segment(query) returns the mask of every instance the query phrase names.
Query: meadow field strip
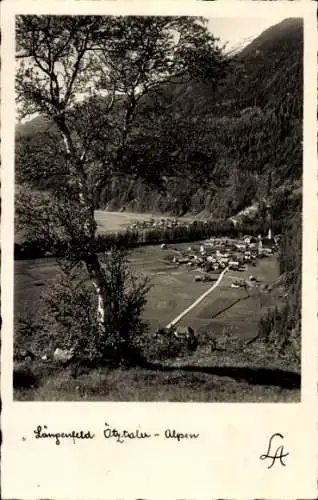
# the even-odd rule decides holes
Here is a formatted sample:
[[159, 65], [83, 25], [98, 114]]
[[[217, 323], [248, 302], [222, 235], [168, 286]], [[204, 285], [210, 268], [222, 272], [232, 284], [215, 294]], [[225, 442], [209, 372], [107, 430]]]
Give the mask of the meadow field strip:
[[180, 314], [167, 325], [166, 328], [169, 328], [176, 325], [182, 319], [192, 310], [200, 304], [215, 288], [219, 285], [228, 269], [228, 267], [221, 272], [219, 277], [216, 282], [201, 295], [187, 308]]
[[[256, 267], [240, 272], [226, 272], [216, 283], [194, 282], [194, 270], [182, 265], [172, 264], [162, 258], [167, 252], [157, 246], [136, 249], [129, 253], [130, 264], [138, 274], [149, 275], [153, 285], [149, 293], [144, 318], [150, 323], [151, 332], [171, 321], [173, 317], [182, 315], [180, 326], [191, 326], [201, 340], [215, 339], [219, 350], [211, 351], [208, 343], [190, 357], [171, 365], [171, 371], [119, 370], [93, 370], [74, 379], [69, 373], [54, 373], [43, 376], [39, 388], [15, 391], [16, 400], [71, 401], [99, 400], [112, 401], [191, 401], [195, 402], [216, 401], [239, 402], [270, 401], [299, 401], [299, 388], [283, 391], [278, 382], [263, 380], [256, 370], [266, 364], [263, 352], [254, 352], [252, 347], [248, 352], [243, 346], [244, 341], [256, 335], [260, 311], [257, 297], [248, 298], [244, 289], [230, 287], [236, 276], [247, 279], [251, 272], [264, 283], [269, 282], [277, 277], [279, 270], [276, 256], [259, 260]], [[50, 285], [59, 269], [54, 259], [40, 259], [32, 261], [19, 261], [15, 263], [15, 307], [17, 313], [23, 306], [39, 308], [40, 292]], [[175, 249], [185, 248], [187, 245], [175, 245]], [[192, 369], [183, 370], [179, 363]], [[205, 297], [198, 303], [195, 297]], [[285, 367], [274, 364], [273, 369]], [[223, 345], [227, 346], [225, 351], [221, 352]], [[188, 314], [181, 313], [188, 309]], [[197, 302], [195, 307], [189, 307]]]
[[[241, 338], [250, 339], [254, 337], [257, 332], [258, 324], [261, 313], [261, 306], [259, 297], [251, 292], [251, 296], [249, 298], [244, 289], [240, 288], [232, 288], [231, 284], [236, 276], [243, 279], [247, 279], [252, 270], [248, 270], [237, 273], [227, 273], [222, 281], [217, 288], [210, 294], [193, 310], [188, 313], [180, 322], [180, 326], [190, 326], [202, 332], [208, 332], [217, 336], [222, 335], [223, 330], [231, 331], [233, 335], [237, 335]], [[279, 270], [276, 256], [258, 261], [256, 268], [253, 268], [253, 274], [259, 278], [261, 282], [266, 283], [276, 279], [279, 274]], [[266, 300], [269, 306], [273, 299], [271, 296], [265, 295]]]
[[[247, 280], [251, 270], [227, 273], [217, 286], [202, 282], [194, 282], [194, 269], [190, 270], [181, 265], [176, 265], [164, 260], [165, 251], [158, 245], [144, 248], [138, 248], [129, 253], [129, 260], [136, 273], [150, 276], [152, 287], [148, 294], [147, 302], [144, 313], [145, 320], [149, 322], [152, 330], [163, 327], [182, 315], [180, 326], [191, 326], [197, 331], [201, 329], [206, 331], [210, 330], [218, 334], [225, 327], [232, 328], [241, 335], [249, 338], [254, 335], [260, 312], [257, 298], [246, 298], [244, 290], [231, 288], [231, 283], [235, 275]], [[15, 319], [20, 314], [38, 308], [41, 294], [54, 280], [59, 269], [54, 259], [46, 259], [15, 261]], [[253, 272], [261, 281], [268, 282], [278, 277], [278, 266], [275, 257], [259, 260]], [[170, 246], [168, 251], [186, 248], [186, 244]], [[204, 300], [196, 302], [201, 296], [205, 296]], [[184, 310], [188, 310], [187, 314], [183, 314]], [[197, 304], [189, 309], [193, 303]]]
[[[95, 210], [95, 219], [97, 224], [98, 232], [101, 234], [110, 232], [114, 232], [127, 229], [129, 226], [135, 222], [144, 222], [152, 219], [156, 221], [159, 221], [163, 219], [167, 219], [167, 216], [153, 214], [149, 213], [127, 212], [110, 212], [103, 210]], [[189, 222], [196, 219], [196, 216], [188, 217], [184, 216], [177, 219], [184, 222]]]

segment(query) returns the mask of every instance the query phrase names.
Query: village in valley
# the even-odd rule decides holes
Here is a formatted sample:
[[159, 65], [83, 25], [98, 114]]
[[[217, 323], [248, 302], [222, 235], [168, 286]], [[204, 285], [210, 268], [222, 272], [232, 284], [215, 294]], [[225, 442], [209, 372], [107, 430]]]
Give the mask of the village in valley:
[[[211, 328], [213, 322], [208, 326], [207, 317], [214, 314], [223, 316], [222, 309], [231, 309], [236, 327], [240, 328], [237, 315], [239, 310], [237, 304], [245, 297], [260, 303], [271, 293], [272, 287], [268, 273], [270, 268], [274, 270], [280, 250], [281, 234], [274, 235], [270, 226], [267, 234], [255, 236], [241, 233], [236, 237], [211, 235], [208, 238], [191, 242], [174, 244], [167, 237], [167, 242], [162, 242], [159, 246], [161, 253], [153, 247], [151, 265], [145, 264], [146, 271], [157, 288], [150, 300], [152, 312], [146, 311], [147, 315], [159, 317], [155, 311], [163, 301], [163, 296], [175, 297], [177, 316], [172, 320], [173, 310], [170, 311], [170, 319], [165, 314], [154, 331], [155, 338], [167, 339], [167, 335], [185, 343], [190, 351], [195, 351], [198, 347], [202, 329]], [[132, 232], [138, 232], [141, 240], [146, 238], [150, 230], [171, 231], [178, 227], [189, 229], [199, 223], [208, 226], [209, 220], [200, 220], [185, 221], [185, 219], [152, 217], [148, 219], [131, 221], [127, 229]], [[212, 306], [213, 300], [223, 305], [220, 309], [220, 313]], [[180, 299], [185, 290], [188, 297], [186, 301]], [[160, 287], [163, 293], [157, 295]], [[247, 329], [245, 336], [250, 337]], [[169, 283], [174, 286], [169, 290]], [[167, 323], [164, 327], [164, 316]], [[240, 288], [244, 293], [239, 293]]]
[[[194, 281], [214, 281], [218, 279], [218, 275], [226, 269], [238, 272], [246, 270], [248, 267], [255, 268], [257, 260], [273, 255], [279, 251], [279, 244], [281, 239], [281, 235], [273, 235], [270, 228], [266, 237], [264, 237], [260, 234], [256, 237], [249, 235], [245, 235], [237, 239], [224, 237], [222, 238], [211, 237], [195, 247], [193, 245], [184, 250], [177, 249], [165, 243], [161, 243], [161, 249], [167, 250], [166, 260], [171, 263], [186, 266], [191, 270], [196, 270], [199, 272], [194, 277]], [[180, 222], [177, 218], [156, 220], [152, 218], [148, 220], [135, 222], [131, 224], [130, 229], [141, 231], [148, 228], [160, 228], [165, 227], [169, 229], [179, 225], [185, 225], [185, 222]], [[253, 282], [257, 282], [257, 278], [252, 273], [247, 284], [246, 280], [235, 279], [232, 284], [232, 288], [249, 285]]]

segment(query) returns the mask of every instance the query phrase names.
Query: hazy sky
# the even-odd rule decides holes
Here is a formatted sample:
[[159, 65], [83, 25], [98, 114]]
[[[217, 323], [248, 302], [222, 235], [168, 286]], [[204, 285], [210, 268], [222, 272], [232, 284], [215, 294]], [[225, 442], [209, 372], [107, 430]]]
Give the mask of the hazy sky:
[[263, 18], [259, 17], [255, 18], [209, 18], [208, 25], [209, 29], [215, 36], [220, 38], [220, 43], [223, 44], [228, 41], [229, 47], [237, 45], [237, 43], [244, 39], [253, 38], [259, 35], [263, 31], [271, 26], [277, 24], [288, 16], [281, 15], [274, 17], [272, 16]]

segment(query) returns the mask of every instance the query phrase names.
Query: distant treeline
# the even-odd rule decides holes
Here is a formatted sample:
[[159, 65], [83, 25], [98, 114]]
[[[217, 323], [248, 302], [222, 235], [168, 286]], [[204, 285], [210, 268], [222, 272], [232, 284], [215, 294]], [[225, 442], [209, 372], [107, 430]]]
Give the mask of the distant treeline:
[[[95, 248], [91, 249], [96, 253], [103, 252], [113, 247], [122, 248], [132, 248], [143, 245], [150, 245], [164, 243], [177, 243], [188, 242], [206, 239], [213, 237], [224, 237], [235, 238], [247, 234], [254, 236], [260, 234], [264, 234], [264, 225], [260, 222], [249, 222], [241, 223], [236, 226], [229, 220], [213, 220], [209, 221], [194, 221], [188, 225], [165, 228], [129, 229], [120, 232], [97, 235], [95, 242]], [[51, 256], [61, 256], [67, 252], [67, 246], [61, 244], [53, 248], [43, 240], [40, 241], [31, 240], [21, 243], [15, 243], [14, 250], [14, 256], [16, 260], [41, 258]], [[280, 228], [277, 225], [274, 229], [279, 232]]]

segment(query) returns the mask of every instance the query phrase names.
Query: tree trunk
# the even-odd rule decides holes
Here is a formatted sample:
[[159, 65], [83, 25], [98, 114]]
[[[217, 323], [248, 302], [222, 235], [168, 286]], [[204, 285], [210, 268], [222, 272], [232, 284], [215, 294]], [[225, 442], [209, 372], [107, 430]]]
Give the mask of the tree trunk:
[[87, 185], [87, 180], [84, 167], [84, 161], [80, 158], [82, 158], [75, 149], [72, 138], [66, 123], [64, 117], [57, 117], [55, 120], [60, 130], [63, 140], [65, 148], [69, 161], [69, 167], [72, 179], [73, 179], [75, 184], [77, 184], [79, 192], [79, 202], [86, 216], [83, 226], [87, 236], [90, 238], [94, 238], [96, 227], [94, 216], [94, 208], [91, 194]]
[[97, 298], [97, 320], [101, 333], [105, 333], [105, 322], [104, 324], [105, 316], [105, 306], [103, 294], [103, 287], [104, 281], [97, 254], [92, 254], [84, 256], [84, 261], [86, 265], [88, 273], [95, 289]]
[[[89, 189], [87, 185], [87, 181], [82, 156], [78, 154], [76, 150], [64, 116], [59, 116], [55, 120], [61, 132], [66, 151], [70, 164], [70, 169], [71, 175], [75, 183], [77, 183], [79, 194], [79, 202], [85, 214], [84, 227], [84, 231], [87, 238], [93, 242], [96, 230], [96, 225], [94, 215], [94, 207]], [[96, 292], [97, 300], [97, 322], [99, 326], [100, 333], [105, 333], [105, 306], [103, 294], [103, 288], [104, 282], [97, 254], [93, 253], [84, 255], [83, 259], [86, 265], [88, 273]]]
[[101, 294], [101, 290], [96, 280], [92, 280], [94, 286], [96, 291], [97, 297], [97, 320], [98, 324], [101, 329], [104, 329], [104, 323], [105, 313], [104, 304], [104, 300]]

